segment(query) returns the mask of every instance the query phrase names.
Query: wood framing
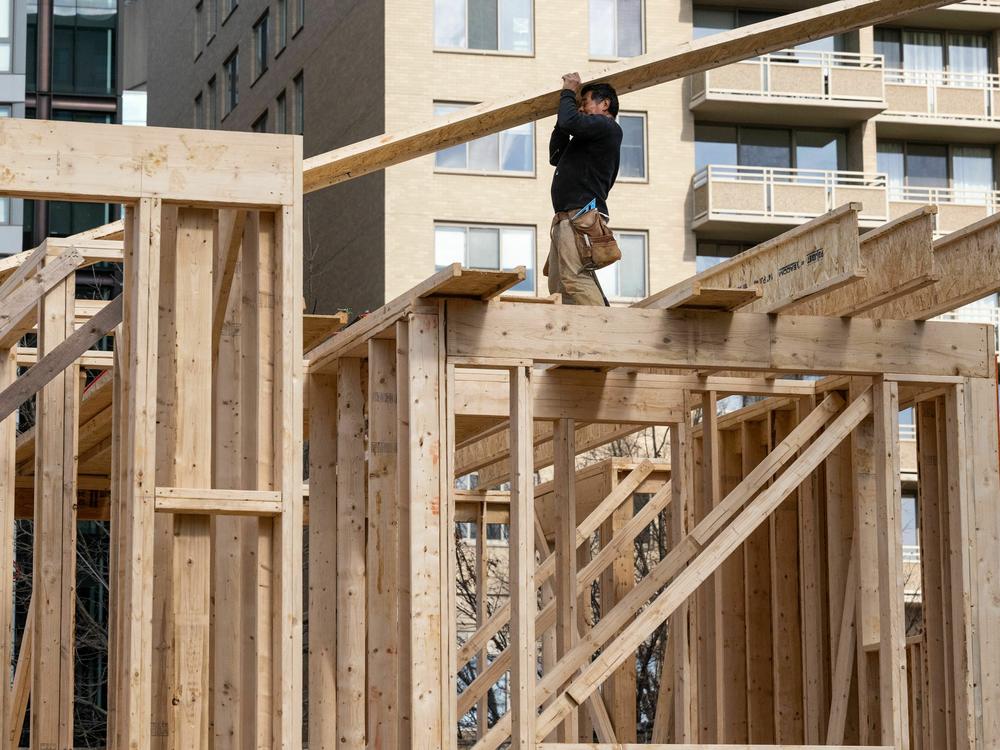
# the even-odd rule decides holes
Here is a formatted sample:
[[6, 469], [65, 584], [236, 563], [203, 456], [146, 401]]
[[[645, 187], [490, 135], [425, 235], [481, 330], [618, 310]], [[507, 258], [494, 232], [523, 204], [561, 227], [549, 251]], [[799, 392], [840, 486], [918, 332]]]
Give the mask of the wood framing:
[[[580, 307], [505, 295], [527, 272], [447, 267], [360, 320], [302, 314], [302, 194], [551, 114], [559, 93], [545, 91], [466, 109], [428, 125], [303, 160], [301, 137], [0, 120], [0, 193], [29, 199], [120, 202], [125, 219], [0, 261], [0, 542], [10, 559], [15, 518], [34, 520], [33, 593], [19, 655], [0, 638], [0, 657], [16, 667], [0, 689], [0, 736], [15, 747], [29, 706], [31, 747], [73, 747], [76, 529], [80, 519], [108, 520], [111, 532], [107, 746], [113, 750], [278, 748], [446, 750], [633, 748], [642, 733], [660, 748], [829, 748], [985, 750], [1000, 745], [1000, 535], [996, 333], [991, 326], [926, 320], [1000, 288], [995, 218], [932, 242], [934, 209], [923, 207], [861, 236], [857, 204], [847, 204], [627, 308]], [[632, 90], [946, 3], [941, 0], [843, 0], [619, 63], [588, 77]], [[918, 495], [921, 627], [913, 627], [900, 515], [904, 491]], [[121, 263], [125, 291], [115, 300], [75, 301], [75, 272], [97, 262]], [[0, 585], [0, 631], [13, 633], [11, 580]], [[636, 709], [639, 668], [655, 673], [657, 694]], [[915, 408], [915, 447], [900, 438], [900, 410]], [[20, 407], [34, 396], [37, 422], [17, 434]], [[726, 412], [731, 395], [755, 400]], [[307, 668], [309, 720], [302, 725]], [[93, 350], [110, 334], [112, 351]], [[907, 454], [917, 465], [901, 479]]]

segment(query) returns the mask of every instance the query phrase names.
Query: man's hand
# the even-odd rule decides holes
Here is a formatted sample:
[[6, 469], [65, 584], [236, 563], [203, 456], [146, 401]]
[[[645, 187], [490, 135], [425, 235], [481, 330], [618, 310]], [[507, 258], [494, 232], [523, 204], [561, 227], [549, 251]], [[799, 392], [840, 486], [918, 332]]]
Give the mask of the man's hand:
[[579, 73], [573, 71], [573, 73], [562, 75], [563, 88], [570, 90], [577, 94], [581, 86], [581, 79]]

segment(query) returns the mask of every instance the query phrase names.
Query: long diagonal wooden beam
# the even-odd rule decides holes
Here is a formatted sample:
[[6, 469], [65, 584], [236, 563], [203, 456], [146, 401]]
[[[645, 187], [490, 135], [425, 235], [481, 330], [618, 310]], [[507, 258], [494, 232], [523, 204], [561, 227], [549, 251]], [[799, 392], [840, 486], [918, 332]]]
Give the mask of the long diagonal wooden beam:
[[[577, 529], [577, 547], [583, 537], [588, 537], [596, 531], [611, 512], [632, 495], [653, 470], [653, 463], [644, 460], [618, 485], [599, 507], [594, 509]], [[463, 644], [458, 654], [459, 664], [464, 665], [476, 656], [497, 633], [507, 624], [510, 614], [509, 602], [496, 609], [489, 619]], [[549, 554], [535, 570], [534, 583], [536, 587], [542, 586], [555, 572], [555, 554]]]
[[[789, 14], [779, 18], [682, 44], [667, 51], [657, 51], [610, 66], [585, 77], [585, 82], [609, 82], [621, 93], [631, 92], [776, 50], [889, 20], [916, 11], [948, 5], [949, 0], [843, 0]], [[559, 91], [547, 89], [465, 108], [452, 115], [435, 119], [432, 123], [391, 134], [385, 134], [304, 160], [303, 189], [307, 193], [352, 179], [417, 157], [555, 114], [558, 107]]]
[[[844, 401], [838, 394], [831, 394], [814, 410], [751, 472], [695, 528], [682, 543], [657, 565], [647, 578], [615, 607], [640, 606], [696, 555], [703, 545], [739, 511], [743, 504], [757, 492], [825, 425], [830, 421]], [[577, 593], [582, 592], [614, 559], [653, 518], [646, 515], [661, 503], [651, 500], [577, 575]], [[507, 669], [511, 654], [505, 649], [494, 661], [459, 697], [460, 714], [466, 702], [471, 709], [472, 701], [499, 679]], [[507, 610], [500, 609], [477, 631], [459, 654], [460, 662], [467, 661], [506, 623]], [[618, 506], [605, 501], [581, 524], [580, 529], [593, 531]], [[555, 607], [551, 602], [538, 614], [535, 631], [542, 634], [555, 623]], [[542, 562], [537, 571], [535, 583], [539, 586], [554, 570], [554, 557]], [[578, 530], [576, 541], [577, 546], [581, 545], [583, 537]], [[658, 500], [663, 492], [662, 487], [653, 500]], [[635, 593], [640, 588], [646, 593]]]
[[14, 345], [21, 336], [31, 330], [33, 323], [28, 323], [27, 319], [34, 310], [38, 302], [52, 289], [84, 263], [84, 257], [74, 247], [63, 253], [22, 283], [6, 299], [0, 300], [0, 346], [7, 347]]
[[[538, 683], [536, 694], [539, 703], [549, 699], [603, 646], [602, 656], [584, 668], [582, 674], [546, 708], [539, 720], [537, 736], [544, 737], [573, 707], [578, 704], [627, 658], [626, 648], [637, 636], [641, 642], [662, 620], [657, 619], [661, 613], [664, 620], [728, 555], [727, 548], [735, 549], [801, 481], [871, 410], [872, 399], [870, 390], [844, 410], [823, 433], [790, 465], [771, 487], [753, 497], [781, 467], [782, 461], [763, 474], [752, 472], [727, 497], [720, 507], [729, 508], [731, 521], [706, 545], [702, 542], [721, 521], [718, 517], [706, 517], [677, 545]], [[509, 719], [504, 716], [476, 746], [474, 750], [496, 750], [503, 742], [509, 729]], [[831, 394], [806, 419], [822, 419], [824, 425], [844, 403], [839, 395]], [[801, 439], [805, 419], [791, 434]], [[655, 599], [638, 617], [632, 618], [651, 599]], [[746, 509], [736, 515], [747, 501]], [[609, 643], [620, 632], [619, 638]], [[672, 583], [659, 593], [673, 579]]]
[[6, 299], [31, 274], [44, 262], [48, 252], [48, 242], [43, 242], [33, 250], [25, 251], [24, 260], [13, 271], [0, 286], [0, 300]]
[[213, 317], [211, 338], [214, 358], [218, 357], [221, 333], [225, 319], [243, 239], [247, 216], [247, 211], [242, 209], [224, 209], [219, 212], [217, 235], [218, 247], [221, 252], [219, 266], [216, 270], [213, 294]]
[[[634, 618], [614, 641], [604, 647], [600, 655], [584, 668], [583, 672], [540, 716], [537, 725], [538, 736], [543, 738], [566, 712], [592, 692], [632, 653], [639, 644], [692, 594], [778, 507], [873, 409], [873, 393], [869, 390], [848, 406], [817, 440], [808, 447], [771, 486], [759, 495], [711, 542], [699, 551], [695, 559], [639, 614]], [[548, 696], [540, 683], [537, 696], [543, 699]], [[570, 653], [564, 660], [566, 671], [573, 663]], [[558, 676], [558, 664], [551, 674]]]
[[[619, 531], [576, 576], [576, 591], [578, 595], [619, 556], [634, 543], [635, 538], [668, 506], [672, 498], [671, 482], [667, 481], [654, 495]], [[506, 648], [463, 692], [458, 699], [459, 714], [463, 715], [486, 690], [497, 682], [509, 668], [510, 653]], [[554, 625], [556, 620], [556, 605], [550, 601], [539, 613], [536, 622], [536, 634], [541, 635]], [[552, 564], [540, 566], [536, 574], [545, 573], [547, 579], [554, 571], [554, 556], [544, 562]], [[507, 623], [509, 609], [502, 622], [495, 623], [498, 630]], [[458, 663], [464, 663], [461, 657], [466, 649], [464, 645]]]
[[39, 361], [0, 394], [0, 419], [4, 419], [28, 399], [39, 391], [59, 373], [88, 351], [95, 343], [121, 323], [123, 311], [122, 297], [119, 295], [96, 315]]

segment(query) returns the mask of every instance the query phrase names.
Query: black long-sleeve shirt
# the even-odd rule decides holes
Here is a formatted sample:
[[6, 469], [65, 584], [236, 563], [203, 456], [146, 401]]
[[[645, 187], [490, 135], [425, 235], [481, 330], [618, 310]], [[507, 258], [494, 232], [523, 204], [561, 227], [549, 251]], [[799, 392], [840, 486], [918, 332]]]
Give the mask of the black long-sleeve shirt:
[[620, 149], [623, 137], [622, 129], [614, 119], [603, 115], [588, 115], [579, 113], [575, 94], [566, 88], [561, 93], [557, 123], [551, 136], [549, 146], [550, 164], [556, 167], [551, 186], [551, 194], [554, 212], [578, 209], [596, 199], [598, 209], [604, 214], [609, 215], [606, 203], [608, 194], [616, 179], [620, 162]]

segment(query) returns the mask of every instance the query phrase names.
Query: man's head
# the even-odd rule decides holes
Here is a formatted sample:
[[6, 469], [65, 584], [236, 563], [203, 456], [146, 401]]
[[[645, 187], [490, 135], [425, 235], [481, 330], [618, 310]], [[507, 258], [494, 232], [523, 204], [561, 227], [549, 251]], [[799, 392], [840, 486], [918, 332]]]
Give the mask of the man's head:
[[616, 90], [608, 83], [596, 83], [584, 86], [580, 92], [580, 111], [586, 114], [601, 114], [617, 117], [619, 110], [619, 105]]

